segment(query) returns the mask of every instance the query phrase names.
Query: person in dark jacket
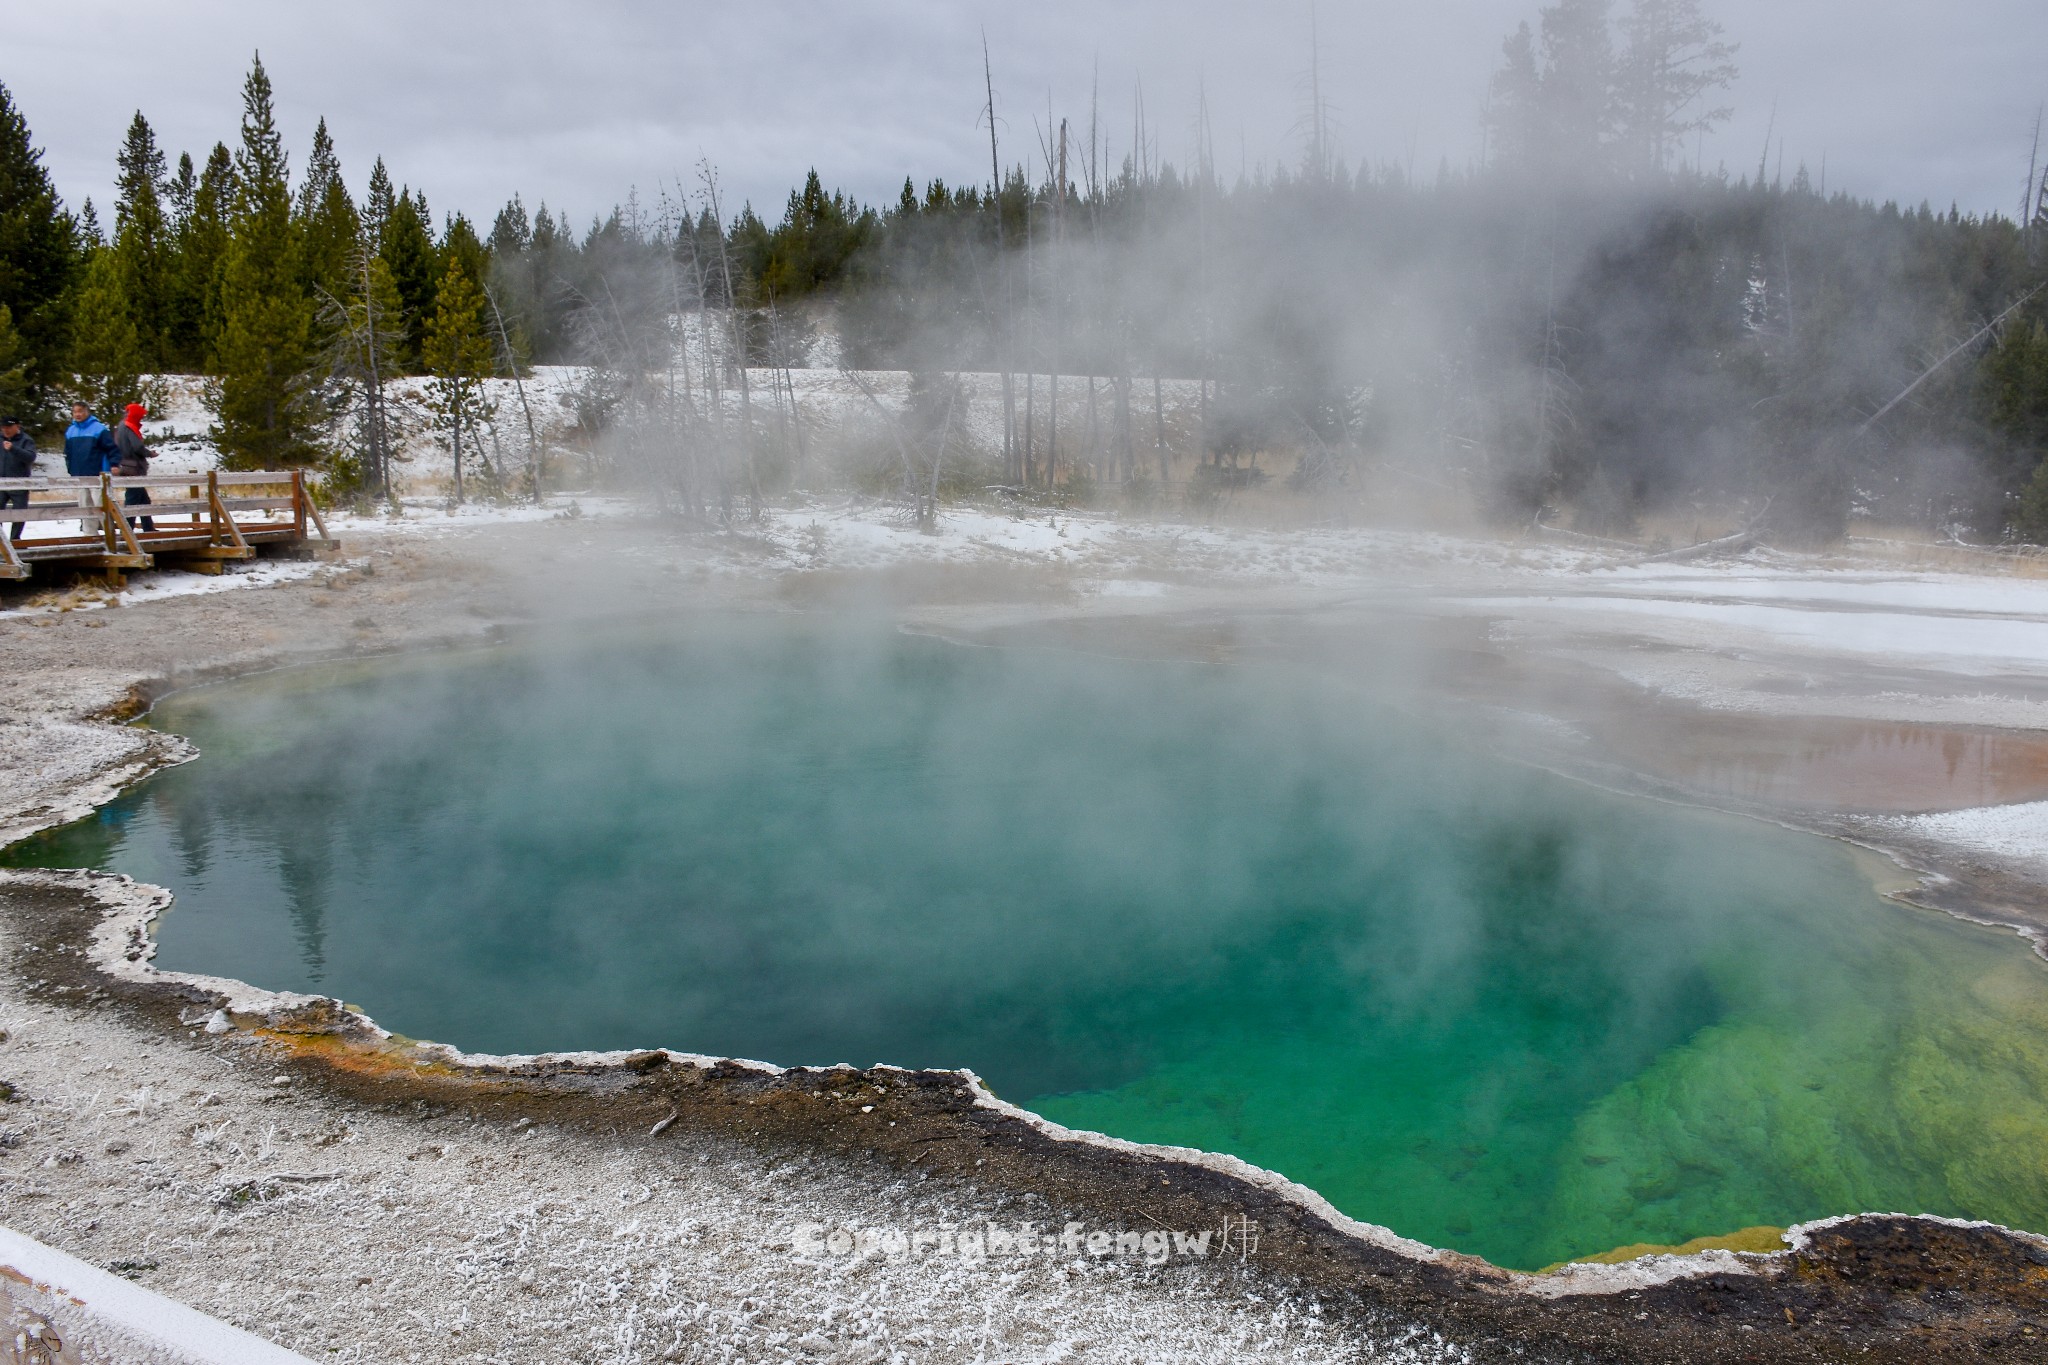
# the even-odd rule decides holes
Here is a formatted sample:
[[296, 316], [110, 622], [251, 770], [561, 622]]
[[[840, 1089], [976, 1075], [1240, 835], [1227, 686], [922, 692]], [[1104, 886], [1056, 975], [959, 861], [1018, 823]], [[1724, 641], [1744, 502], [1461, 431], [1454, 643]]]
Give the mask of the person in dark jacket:
[[[38, 454], [33, 439], [23, 431], [17, 417], [8, 416], [0, 420], [0, 479], [24, 479], [32, 477]], [[29, 495], [26, 490], [10, 491], [0, 490], [0, 509], [29, 506]], [[23, 538], [24, 523], [16, 522], [10, 528], [11, 538], [18, 542]]]
[[72, 408], [73, 421], [65, 434], [65, 456], [67, 473], [74, 477], [97, 478], [109, 469], [118, 453], [114, 436], [92, 413], [89, 405], [77, 401]]
[[[153, 455], [142, 439], [141, 424], [148, 412], [144, 404], [132, 403], [126, 406], [124, 422], [113, 433], [117, 451], [113, 472], [119, 477], [140, 477], [149, 474], [149, 462]], [[125, 490], [124, 506], [150, 505], [151, 499], [147, 488], [132, 487]], [[153, 518], [145, 515], [138, 520], [143, 531], [155, 531]]]

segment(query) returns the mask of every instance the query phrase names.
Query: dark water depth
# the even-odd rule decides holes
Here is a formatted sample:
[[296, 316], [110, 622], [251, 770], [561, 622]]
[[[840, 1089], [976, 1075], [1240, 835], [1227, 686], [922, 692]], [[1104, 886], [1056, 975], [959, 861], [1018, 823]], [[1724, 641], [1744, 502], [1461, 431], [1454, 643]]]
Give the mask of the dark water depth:
[[197, 739], [203, 759], [153, 779], [98, 817], [8, 851], [12, 863], [106, 866], [174, 889], [158, 964], [346, 998], [400, 1032], [493, 1052], [658, 1046], [779, 1062], [970, 1066], [1003, 1095], [1077, 1128], [1231, 1152], [1312, 1186], [1349, 1214], [1513, 1266], [1863, 1209], [1932, 1212], [2048, 1229], [2048, 981], [2018, 941], [1882, 902], [1838, 846], [1720, 817], [1616, 798], [1486, 758], [1330, 679], [1276, 667], [1114, 661], [1049, 651], [964, 648], [869, 627], [724, 618], [249, 680], [172, 699], [154, 722]]

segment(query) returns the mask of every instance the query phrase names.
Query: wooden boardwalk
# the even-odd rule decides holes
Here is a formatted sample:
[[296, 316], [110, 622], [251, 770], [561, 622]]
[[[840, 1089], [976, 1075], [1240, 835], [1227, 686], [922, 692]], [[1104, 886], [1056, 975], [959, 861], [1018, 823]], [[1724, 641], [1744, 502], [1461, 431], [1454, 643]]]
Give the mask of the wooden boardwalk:
[[[303, 471], [294, 471], [0, 480], [0, 491], [30, 493], [30, 506], [0, 510], [0, 580], [27, 580], [40, 565], [103, 573], [118, 584], [128, 572], [160, 566], [219, 575], [228, 561], [252, 559], [266, 546], [274, 553], [330, 552], [339, 548], [307, 490]], [[146, 506], [124, 506], [127, 489], [146, 489], [153, 502]], [[12, 539], [12, 526], [23, 523], [23, 540]], [[146, 531], [138, 523], [146, 515], [155, 527]]]

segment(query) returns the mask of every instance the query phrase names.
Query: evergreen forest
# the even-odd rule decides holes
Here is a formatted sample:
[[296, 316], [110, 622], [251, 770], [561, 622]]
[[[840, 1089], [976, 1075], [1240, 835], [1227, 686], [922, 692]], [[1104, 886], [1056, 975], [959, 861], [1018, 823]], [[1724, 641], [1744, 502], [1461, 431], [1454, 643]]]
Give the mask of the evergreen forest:
[[[324, 120], [301, 160], [284, 147], [261, 58], [249, 68], [234, 137], [174, 159], [138, 110], [116, 152], [118, 197], [107, 209], [61, 202], [23, 110], [0, 84], [0, 403], [49, 430], [73, 396], [115, 412], [166, 373], [207, 375], [221, 458], [232, 467], [322, 466], [338, 495], [377, 493], [389, 484], [388, 381], [420, 377], [457, 442], [491, 416], [481, 380], [547, 364], [589, 367], [586, 436], [638, 422], [639, 462], [689, 467], [685, 505], [728, 509], [796, 477], [746, 400], [749, 370], [911, 371], [913, 420], [963, 371], [1002, 375], [1002, 440], [960, 458], [985, 462], [985, 483], [1075, 491], [1165, 476], [1159, 384], [1199, 384], [1194, 477], [1225, 485], [1278, 469], [1303, 493], [1336, 498], [1377, 471], [1460, 493], [1502, 525], [1566, 512], [1582, 532], [1626, 535], [1645, 515], [1730, 506], [1789, 542], [1826, 542], [1859, 518], [1985, 541], [2048, 541], [2048, 175], [2016, 162], [2014, 212], [1978, 215], [1942, 204], [1864, 201], [1768, 144], [1753, 166], [1700, 165], [1700, 136], [1722, 122], [1740, 51], [1693, 0], [1557, 0], [1505, 38], [1484, 106], [1485, 151], [1466, 166], [1343, 161], [1314, 68], [1299, 154], [1286, 164], [1224, 169], [1200, 110], [1190, 153], [1170, 160], [1143, 113], [1092, 107], [990, 136], [985, 180], [959, 185], [909, 174], [894, 202], [863, 204], [809, 174], [774, 218], [723, 203], [714, 169], [582, 223], [514, 192], [488, 225], [433, 211], [427, 188], [395, 183], [380, 158], [351, 191]], [[740, 393], [743, 417], [710, 460], [700, 422], [643, 420], [687, 336], [715, 334], [731, 343], [716, 388]], [[1092, 418], [1084, 437], [1032, 410], [1048, 383], [1086, 384]]]

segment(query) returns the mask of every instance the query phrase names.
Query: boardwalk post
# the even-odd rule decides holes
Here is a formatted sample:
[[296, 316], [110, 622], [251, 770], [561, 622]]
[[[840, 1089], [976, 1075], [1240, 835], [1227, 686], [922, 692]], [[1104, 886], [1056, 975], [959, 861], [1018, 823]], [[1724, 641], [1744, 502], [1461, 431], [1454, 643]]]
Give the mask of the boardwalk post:
[[317, 503], [310, 495], [310, 489], [305, 489], [304, 506], [324, 549], [331, 549], [337, 548], [338, 543], [334, 541], [327, 528]]
[[4, 528], [0, 528], [0, 578], [16, 580], [27, 578], [30, 571], [15, 552], [12, 537]]

